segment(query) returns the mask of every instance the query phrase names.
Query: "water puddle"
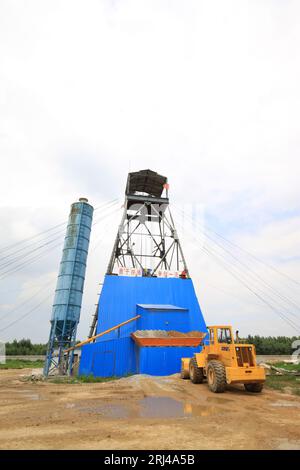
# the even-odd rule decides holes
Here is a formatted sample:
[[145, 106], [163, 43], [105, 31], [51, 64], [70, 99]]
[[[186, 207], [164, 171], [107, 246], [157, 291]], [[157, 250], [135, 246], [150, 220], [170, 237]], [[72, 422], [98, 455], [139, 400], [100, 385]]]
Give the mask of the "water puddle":
[[209, 406], [197, 405], [189, 403], [185, 403], [184, 408], [184, 414], [185, 416], [196, 417], [194, 416], [200, 417], [204, 417], [213, 415], [217, 413], [222, 410], [220, 408], [218, 409], [214, 406]]
[[210, 406], [196, 405], [188, 402], [184, 402], [168, 397], [146, 397], [139, 402], [140, 407], [139, 412], [139, 416], [145, 418], [178, 418], [183, 417], [204, 416], [208, 416], [216, 412], [216, 407]]
[[230, 402], [231, 402], [235, 401], [232, 399], [216, 397], [212, 396], [213, 397], [208, 397], [205, 399], [209, 402], [215, 403], [218, 404], [222, 404], [226, 405]]
[[191, 403], [179, 401], [169, 397], [154, 397], [148, 396], [134, 403], [129, 404], [123, 403], [115, 403], [111, 404], [105, 403], [78, 408], [82, 412], [99, 414], [106, 418], [116, 419], [139, 418], [164, 419], [192, 417], [199, 417], [210, 416], [222, 410], [212, 406], [208, 406], [196, 405]]
[[146, 418], [176, 418], [185, 416], [183, 403], [168, 397], [152, 397], [148, 396], [139, 401], [139, 407], [138, 411], [139, 417]]

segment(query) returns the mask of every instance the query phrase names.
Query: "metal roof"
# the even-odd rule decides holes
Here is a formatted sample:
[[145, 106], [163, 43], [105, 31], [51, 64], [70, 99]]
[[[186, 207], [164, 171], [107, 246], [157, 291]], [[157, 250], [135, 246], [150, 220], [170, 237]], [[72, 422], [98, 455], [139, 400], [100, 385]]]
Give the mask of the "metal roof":
[[137, 306], [147, 310], [160, 310], [158, 311], [167, 310], [169, 311], [172, 310], [186, 311], [189, 309], [173, 305], [163, 304], [137, 304]]
[[126, 189], [126, 194], [134, 194], [135, 192], [139, 192], [146, 193], [155, 197], [161, 197], [164, 187], [167, 182], [167, 178], [151, 170], [147, 169], [136, 172], [132, 172], [128, 174], [127, 184]]

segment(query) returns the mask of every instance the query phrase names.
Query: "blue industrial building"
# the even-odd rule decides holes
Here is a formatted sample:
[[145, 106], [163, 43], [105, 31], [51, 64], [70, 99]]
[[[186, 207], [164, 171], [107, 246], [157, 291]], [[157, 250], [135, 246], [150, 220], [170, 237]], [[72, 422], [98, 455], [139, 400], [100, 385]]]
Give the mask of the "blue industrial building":
[[[170, 332], [178, 332], [183, 336], [191, 332], [206, 332], [206, 326], [186, 264], [169, 207], [167, 178], [149, 170], [128, 174], [123, 218], [118, 232], [98, 303], [94, 332], [95, 340], [83, 346], [79, 370], [80, 374], [106, 377], [142, 373], [154, 375], [165, 375], [180, 372], [181, 357], [192, 357], [195, 352], [200, 350], [201, 346], [176, 345], [176, 341], [165, 346], [162, 340], [156, 344], [144, 346], [135, 341], [134, 333], [138, 331], [147, 332], [149, 337], [155, 337], [157, 331]], [[102, 333], [134, 317], [138, 318], [100, 337]]]
[[94, 343], [83, 346], [80, 365], [80, 374], [100, 376], [119, 376], [131, 373], [146, 373], [156, 375], [166, 375], [180, 371], [180, 357], [191, 357], [198, 348], [169, 346], [163, 347], [140, 347], [131, 339], [131, 334], [138, 330], [174, 330], [186, 333], [193, 330], [206, 331], [206, 327], [191, 279], [169, 279], [149, 277], [133, 277], [106, 275], [99, 302], [97, 334], [106, 330], [135, 316], [140, 315], [138, 319], [100, 338]]

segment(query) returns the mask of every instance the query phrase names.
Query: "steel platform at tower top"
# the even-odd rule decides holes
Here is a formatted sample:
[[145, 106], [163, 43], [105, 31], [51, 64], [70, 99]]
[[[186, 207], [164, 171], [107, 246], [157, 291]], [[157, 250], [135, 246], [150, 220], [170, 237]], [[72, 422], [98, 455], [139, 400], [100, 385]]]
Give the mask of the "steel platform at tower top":
[[162, 194], [165, 184], [167, 184], [167, 178], [153, 171], [148, 169], [149, 170], [142, 170], [137, 172], [133, 172], [129, 173], [126, 186], [126, 195], [128, 196], [132, 195], [136, 193], [145, 193], [152, 197], [160, 198]]

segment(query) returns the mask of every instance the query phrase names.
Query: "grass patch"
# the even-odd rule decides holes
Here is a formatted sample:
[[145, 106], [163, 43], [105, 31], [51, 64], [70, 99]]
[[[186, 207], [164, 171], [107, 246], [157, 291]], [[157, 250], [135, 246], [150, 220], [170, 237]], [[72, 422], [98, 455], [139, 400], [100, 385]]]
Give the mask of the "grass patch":
[[104, 378], [105, 377], [95, 377], [92, 375], [80, 375], [82, 376], [77, 376], [77, 380], [78, 380], [83, 383], [89, 383], [106, 382], [119, 379], [119, 377], [114, 377], [116, 376]]
[[271, 375], [266, 377], [266, 385], [267, 387], [278, 391], [282, 391], [283, 392], [286, 386], [287, 387], [289, 385], [286, 380], [281, 380], [286, 378], [282, 376]]
[[278, 362], [271, 365], [275, 365], [273, 366], [284, 369], [288, 371], [296, 371], [300, 372], [300, 363], [298, 364], [291, 364], [283, 362]]
[[0, 370], [3, 369], [7, 370], [8, 369], [15, 369], [32, 368], [30, 369], [39, 368], [43, 368], [44, 364], [44, 361], [40, 360], [35, 360], [33, 361], [27, 360], [11, 359], [7, 359], [5, 364], [0, 364]]
[[91, 375], [80, 375], [82, 376], [78, 376], [72, 377], [73, 376], [57, 377], [49, 377], [48, 380], [49, 381], [56, 384], [71, 384], [90, 383], [102, 383], [111, 381], [119, 379], [119, 377], [111, 377], [105, 378], [99, 377], [95, 377]]
[[[271, 371], [271, 375], [266, 376], [266, 387], [285, 393], [292, 393], [295, 395], [300, 396], [300, 376], [296, 376], [291, 374], [289, 375], [278, 375], [273, 371]], [[288, 364], [283, 362], [279, 362], [274, 364], [274, 366], [280, 368], [284, 369], [288, 371], [296, 370], [300, 372], [300, 364]]]

